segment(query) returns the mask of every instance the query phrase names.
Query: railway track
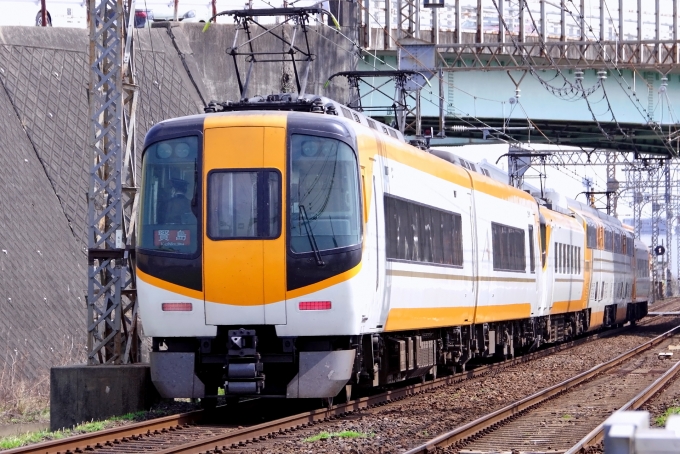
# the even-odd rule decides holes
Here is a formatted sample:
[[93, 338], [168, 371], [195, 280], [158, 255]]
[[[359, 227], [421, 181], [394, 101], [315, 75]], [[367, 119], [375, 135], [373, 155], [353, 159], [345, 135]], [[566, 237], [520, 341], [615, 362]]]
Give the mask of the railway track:
[[89, 434], [51, 441], [5, 451], [4, 454], [46, 453], [101, 452], [158, 452], [166, 454], [173, 453], [202, 453], [224, 448], [234, 448], [248, 445], [255, 441], [261, 442], [300, 429], [347, 416], [358, 411], [380, 406], [467, 380], [477, 379], [489, 374], [536, 359], [545, 357], [597, 339], [617, 335], [629, 328], [625, 327], [590, 336], [502, 362], [478, 367], [469, 371], [393, 390], [334, 406], [328, 409], [318, 409], [243, 428], [219, 426], [202, 424], [203, 412], [199, 411], [157, 419]]
[[[656, 369], [644, 368], [654, 363], [655, 354], [648, 351], [653, 347], [668, 343], [670, 338], [680, 332], [679, 326], [609, 361], [564, 381], [446, 433], [440, 435], [404, 453], [413, 454], [436, 452], [454, 452], [472, 454], [519, 451], [562, 453], [576, 454], [581, 449], [598, 443], [602, 437], [602, 422], [615, 410], [636, 410], [674, 378], [680, 369], [680, 362], [664, 362]], [[643, 389], [641, 393], [635, 395], [636, 390]], [[584, 433], [589, 434], [582, 439]]]
[[91, 433], [74, 436], [59, 440], [49, 441], [4, 451], [3, 454], [13, 454], [17, 453], [28, 454], [63, 453], [76, 452], [89, 448], [111, 444], [118, 444], [164, 432], [196, 424], [201, 421], [203, 414], [201, 410], [188, 413], [173, 415]]

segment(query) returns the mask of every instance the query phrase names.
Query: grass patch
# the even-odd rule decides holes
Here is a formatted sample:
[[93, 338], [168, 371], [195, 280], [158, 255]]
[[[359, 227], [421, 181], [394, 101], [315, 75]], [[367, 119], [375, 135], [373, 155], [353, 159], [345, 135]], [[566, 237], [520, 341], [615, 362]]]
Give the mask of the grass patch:
[[567, 421], [572, 419], [572, 416], [569, 414], [565, 414], [563, 415], [562, 415], [561, 419]]
[[20, 435], [0, 438], [0, 449], [10, 449], [44, 441], [60, 439], [77, 434], [89, 433], [102, 430], [113, 424], [113, 419], [105, 421], [94, 421], [76, 426], [72, 429], [67, 429], [53, 432], [47, 431], [43, 431], [28, 433]]
[[680, 407], [669, 407], [662, 415], [655, 418], [654, 421], [656, 425], [660, 427], [664, 427], [666, 424], [667, 420], [670, 415], [676, 414], [680, 414]]
[[155, 413], [153, 412], [138, 411], [140, 412], [128, 413], [121, 416], [115, 416], [103, 421], [93, 421], [79, 425], [71, 429], [66, 429], [59, 431], [52, 432], [44, 430], [45, 431], [33, 432], [19, 435], [0, 438], [0, 449], [10, 449], [19, 447], [34, 443], [65, 438], [74, 435], [95, 432], [116, 426], [118, 422], [127, 422], [146, 419], [145, 418]]
[[142, 411], [137, 411], [139, 412], [128, 413], [124, 415], [120, 416], [115, 416], [108, 419], [111, 421], [134, 421], [140, 419], [148, 414], [150, 412]]
[[309, 437], [304, 440], [306, 442], [315, 442], [321, 440], [326, 440], [332, 438], [367, 438], [373, 436], [373, 433], [368, 434], [360, 432], [354, 431], [344, 431], [340, 432], [322, 432], [319, 434]]

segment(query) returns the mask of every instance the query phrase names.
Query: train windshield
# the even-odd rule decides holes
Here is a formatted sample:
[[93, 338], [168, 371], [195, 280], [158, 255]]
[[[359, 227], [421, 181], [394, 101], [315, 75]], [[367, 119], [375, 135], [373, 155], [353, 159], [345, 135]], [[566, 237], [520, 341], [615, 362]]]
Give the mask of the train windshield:
[[359, 244], [361, 239], [361, 228], [357, 158], [353, 150], [345, 143], [335, 139], [304, 135], [292, 135], [290, 155], [290, 187], [289, 194], [290, 204], [289, 227], [290, 249], [296, 253], [302, 253], [348, 247]]
[[198, 222], [196, 216], [199, 212], [197, 184], [198, 166], [197, 160], [198, 152], [198, 138], [194, 136], [162, 141], [152, 145], [145, 152], [142, 167], [142, 188], [138, 230], [138, 248], [162, 252], [192, 254], [197, 251], [198, 237]]

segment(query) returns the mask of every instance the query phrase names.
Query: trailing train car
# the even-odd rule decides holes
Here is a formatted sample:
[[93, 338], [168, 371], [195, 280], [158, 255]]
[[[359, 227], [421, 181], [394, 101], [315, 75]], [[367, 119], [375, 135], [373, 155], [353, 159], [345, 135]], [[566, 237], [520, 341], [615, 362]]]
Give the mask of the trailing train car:
[[331, 398], [357, 387], [374, 387], [462, 368], [474, 358], [504, 357], [576, 336], [591, 329], [635, 321], [646, 314], [648, 279], [642, 272], [645, 249], [619, 221], [552, 192], [541, 198], [498, 181], [471, 165], [407, 144], [399, 132], [325, 98], [279, 95], [211, 107], [211, 113], [160, 122], [147, 133], [142, 164], [142, 186], [138, 223], [136, 283], [144, 333], [152, 338], [151, 377], [163, 397], [199, 397], [210, 403], [220, 387], [228, 397], [259, 396], [294, 398]]

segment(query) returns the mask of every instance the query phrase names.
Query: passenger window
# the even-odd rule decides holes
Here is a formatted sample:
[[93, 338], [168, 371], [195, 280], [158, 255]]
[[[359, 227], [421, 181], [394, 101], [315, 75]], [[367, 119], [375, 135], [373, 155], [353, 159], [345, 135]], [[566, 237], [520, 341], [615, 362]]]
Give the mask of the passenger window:
[[386, 222], [387, 258], [391, 259], [459, 266], [463, 265], [462, 218], [460, 214], [449, 212], [428, 206], [386, 195], [384, 201]]
[[526, 260], [525, 235], [524, 230], [513, 227], [492, 222], [493, 270], [516, 271], [526, 272]]
[[535, 259], [534, 238], [533, 225], [529, 225], [528, 227], [529, 245], [530, 267], [530, 271], [531, 273], [535, 273]]

